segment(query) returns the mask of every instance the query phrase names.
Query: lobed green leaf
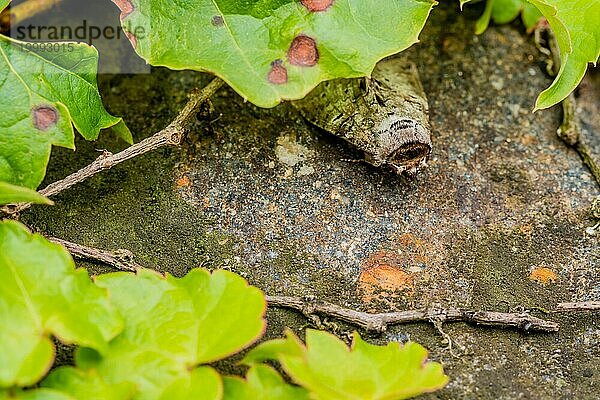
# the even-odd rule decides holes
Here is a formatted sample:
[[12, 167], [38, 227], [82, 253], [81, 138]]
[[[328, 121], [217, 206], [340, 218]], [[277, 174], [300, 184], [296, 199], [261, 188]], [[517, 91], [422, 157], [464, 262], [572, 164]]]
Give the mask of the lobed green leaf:
[[437, 390], [445, 386], [448, 381], [440, 364], [426, 361], [427, 351], [421, 346], [412, 342], [402, 345], [398, 343], [391, 343], [385, 346], [377, 346], [366, 343], [356, 333], [351, 350], [335, 336], [322, 331], [306, 330], [306, 346], [289, 331], [287, 338], [264, 343], [251, 351], [244, 360], [248, 364], [270, 360], [277, 360], [288, 375], [297, 383], [310, 391], [314, 399], [323, 400], [355, 399], [392, 400], [406, 399], [420, 394]]
[[[548, 108], [564, 100], [568, 95], [574, 91], [585, 75], [589, 63], [597, 64], [600, 54], [600, 0], [488, 0], [483, 16], [476, 23], [476, 33], [482, 33], [487, 27], [491, 18], [500, 23], [510, 22], [518, 13], [518, 9], [521, 9], [523, 21], [527, 28], [532, 28], [542, 15], [546, 18], [556, 37], [560, 51], [561, 67], [551, 86], [542, 92], [536, 100], [535, 110]], [[461, 6], [471, 1], [472, 0], [461, 0]]]
[[[478, 20], [476, 24], [476, 34], [481, 34], [488, 28], [491, 19], [498, 24], [505, 24], [511, 22], [520, 15], [523, 22], [527, 29], [533, 28], [542, 16], [535, 6], [530, 3], [526, 0], [488, 0], [483, 14]], [[466, 3], [465, 0], [462, 4]]]
[[[73, 125], [88, 140], [96, 140], [101, 129], [113, 127], [119, 136], [131, 143], [131, 134], [121, 119], [109, 115], [102, 104], [96, 81], [98, 55], [95, 48], [82, 43], [63, 43], [59, 46], [47, 47], [33, 47], [28, 43], [22, 42], [0, 35], [0, 122], [0, 181], [33, 189], [37, 188], [44, 176], [52, 145], [74, 148], [74, 136]], [[0, 3], [0, 10], [5, 8], [9, 2], [5, 0]]]
[[222, 78], [243, 97], [261, 107], [273, 107], [282, 101], [302, 98], [320, 82], [335, 78], [369, 76], [378, 60], [403, 50], [415, 43], [435, 2], [431, 0], [380, 0], [376, 4], [362, 0], [250, 0], [246, 1], [222, 0], [194, 0], [175, 2], [164, 0], [113, 0], [121, 9], [122, 24], [138, 53], [152, 65], [165, 66], [174, 69], [190, 69], [211, 72]]
[[50, 369], [54, 358], [55, 349], [50, 336], [55, 336], [63, 342], [87, 346], [101, 352], [106, 352], [109, 340], [119, 333], [122, 328], [122, 322], [116, 310], [110, 305], [106, 291], [94, 285], [84, 269], [76, 269], [68, 252], [60, 246], [50, 242], [40, 235], [32, 234], [20, 224], [14, 221], [2, 221], [0, 225], [0, 326], [0, 388], [33, 385]]
[[258, 399], [281, 400], [311, 400], [309, 392], [303, 388], [291, 385], [285, 382], [281, 376], [276, 371], [270, 367], [265, 365], [254, 365], [248, 371], [245, 380], [237, 377], [224, 377], [224, 400], [254, 400]]
[[197, 269], [190, 271], [184, 278], [164, 277], [150, 270], [141, 270], [135, 275], [128, 273], [118, 273], [103, 275], [96, 279], [97, 285], [108, 290], [112, 301], [124, 317], [125, 327], [122, 333], [110, 342], [108, 350], [102, 356], [93, 350], [82, 348], [76, 353], [76, 368], [68, 367], [58, 369], [44, 382], [44, 386], [60, 389], [78, 398], [84, 393], [97, 399], [127, 399], [127, 391], [120, 397], [106, 391], [115, 385], [131, 386], [135, 389], [133, 398], [154, 399], [220, 399], [223, 391], [223, 384], [220, 376], [213, 368], [200, 365], [224, 358], [241, 350], [251, 344], [263, 334], [265, 325], [264, 316], [266, 305], [263, 294], [256, 288], [249, 286], [243, 278], [226, 271], [217, 271], [211, 274], [205, 270]]
[[0, 205], [19, 203], [25, 203], [46, 204], [51, 205], [54, 203], [34, 190], [19, 186], [9, 184], [5, 182], [0, 182]]
[[58, 391], [50, 389], [35, 389], [26, 391], [16, 390], [6, 391], [0, 390], [0, 400], [77, 400], [72, 397]]
[[552, 85], [540, 94], [535, 105], [536, 110], [550, 107], [565, 99], [579, 84], [587, 71], [588, 63], [597, 63], [600, 55], [600, 0], [529, 0], [532, 4], [536, 5], [548, 21], [556, 37], [560, 49], [561, 67]]

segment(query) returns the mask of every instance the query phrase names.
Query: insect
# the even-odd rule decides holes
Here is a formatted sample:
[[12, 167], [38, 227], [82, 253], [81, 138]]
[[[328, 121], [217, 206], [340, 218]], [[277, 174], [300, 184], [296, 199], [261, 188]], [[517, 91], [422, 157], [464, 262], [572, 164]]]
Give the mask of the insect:
[[341, 79], [324, 82], [320, 85], [304, 99], [293, 103], [303, 116], [310, 122], [320, 128], [347, 141], [364, 153], [364, 161], [374, 166], [387, 168], [399, 174], [406, 173], [415, 173], [419, 168], [424, 166], [432, 148], [428, 111], [428, 103], [415, 65], [396, 58], [382, 61], [378, 64], [370, 78], [348, 79]]

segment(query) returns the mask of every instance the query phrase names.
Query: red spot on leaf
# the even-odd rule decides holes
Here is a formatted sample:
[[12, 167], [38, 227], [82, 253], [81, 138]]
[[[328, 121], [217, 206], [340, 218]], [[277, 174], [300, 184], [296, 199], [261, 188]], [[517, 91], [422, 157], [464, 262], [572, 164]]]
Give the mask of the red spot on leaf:
[[282, 65], [282, 60], [277, 60], [271, 63], [271, 69], [268, 75], [268, 79], [271, 83], [276, 84], [282, 84], [287, 83], [288, 79], [287, 69]]
[[46, 131], [56, 125], [59, 117], [58, 111], [52, 106], [45, 105], [43, 106], [37, 106], [32, 109], [32, 118], [35, 128], [42, 131]]
[[211, 22], [213, 26], [218, 27], [223, 26], [224, 24], [224, 18], [220, 15], [216, 15], [212, 17]]
[[291, 64], [299, 66], [304, 66], [308, 67], [316, 65], [319, 59], [319, 55], [315, 40], [308, 36], [304, 35], [300, 35], [295, 37], [288, 51], [288, 58]]
[[333, 0], [301, 0], [302, 5], [304, 5], [309, 11], [314, 12], [318, 12], [327, 10], [333, 3]]
[[130, 42], [133, 48], [136, 49], [137, 47], [137, 39], [132, 33], [125, 31], [125, 34], [128, 39]]
[[123, 20], [135, 10], [135, 8], [133, 4], [130, 0], [112, 0], [113, 3], [117, 5], [117, 6], [121, 11], [120, 19]]

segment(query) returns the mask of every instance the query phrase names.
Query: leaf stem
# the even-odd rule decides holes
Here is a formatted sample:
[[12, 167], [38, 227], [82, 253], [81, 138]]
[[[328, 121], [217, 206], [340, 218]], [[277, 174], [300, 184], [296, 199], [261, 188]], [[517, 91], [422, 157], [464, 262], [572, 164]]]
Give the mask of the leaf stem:
[[[42, 195], [48, 197], [53, 196], [95, 175], [100, 172], [111, 168], [125, 161], [138, 156], [165, 146], [179, 146], [186, 132], [191, 121], [195, 116], [198, 108], [212, 96], [225, 83], [219, 78], [214, 78], [204, 89], [194, 91], [190, 94], [188, 102], [173, 121], [164, 129], [116, 154], [106, 151], [92, 163], [67, 177], [51, 184], [38, 192]], [[7, 214], [15, 214], [30, 208], [31, 202], [15, 205], [8, 205], [1, 210]]]

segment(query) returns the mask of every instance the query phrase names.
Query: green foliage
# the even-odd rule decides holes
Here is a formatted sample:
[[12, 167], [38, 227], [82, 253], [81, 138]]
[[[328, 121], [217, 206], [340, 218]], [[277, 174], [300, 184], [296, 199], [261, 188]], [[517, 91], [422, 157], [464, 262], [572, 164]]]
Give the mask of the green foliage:
[[[565, 99], [577, 86], [583, 78], [589, 63], [596, 63], [600, 55], [600, 0], [526, 0], [532, 5], [546, 18], [556, 37], [560, 50], [561, 67], [552, 85], [541, 93], [536, 101], [535, 110], [551, 107]], [[496, 23], [503, 23], [511, 21], [522, 5], [523, 12], [522, 17], [527, 28], [532, 27], [537, 19], [537, 13], [522, 0], [488, 0], [484, 14], [477, 23], [476, 28], [477, 33], [482, 33], [487, 28], [490, 18], [494, 19]], [[472, 0], [461, 0], [461, 6], [471, 1]]]
[[376, 3], [362, 0], [251, 0], [242, 2], [230, 0], [193, 0], [182, 2], [172, 2], [161, 0], [114, 1], [121, 6], [124, 29], [132, 34], [138, 33], [135, 40], [137, 52], [152, 65], [166, 66], [172, 69], [191, 69], [211, 72], [222, 78], [243, 97], [261, 107], [273, 107], [282, 100], [302, 98], [321, 81], [343, 77], [349, 78], [369, 75], [380, 59], [403, 50], [415, 43], [435, 2], [431, 0], [381, 0]]
[[0, 205], [23, 202], [26, 202], [38, 204], [54, 204], [50, 200], [31, 189], [9, 184], [4, 182], [0, 182]]
[[[33, 189], [40, 184], [44, 176], [52, 145], [74, 148], [74, 136], [73, 125], [88, 140], [96, 139], [101, 129], [115, 126], [121, 136], [131, 142], [131, 134], [120, 119], [109, 115], [102, 104], [96, 82], [98, 54], [95, 48], [79, 43], [63, 43], [59, 46], [34, 48], [25, 43], [0, 35], [0, 109], [0, 124], [2, 131], [0, 138], [0, 181]], [[0, 5], [2, 10], [9, 2], [5, 0]]]
[[[384, 347], [369, 345], [357, 336], [352, 351], [330, 334], [307, 331], [307, 347], [290, 334], [286, 340], [266, 342], [250, 352], [247, 361], [253, 361], [245, 379], [231, 376], [223, 378], [213, 367], [205, 365], [237, 353], [261, 337], [265, 327], [265, 297], [260, 291], [235, 274], [221, 270], [212, 273], [201, 269], [194, 269], [181, 279], [144, 269], [135, 274], [122, 272], [101, 275], [92, 282], [84, 269], [75, 270], [72, 259], [64, 248], [28, 231], [16, 221], [0, 222], [0, 326], [0, 399], [42, 400], [68, 400], [83, 399], [106, 400], [147, 399], [249, 400], [265, 398], [276, 400], [341, 399], [402, 399], [442, 387], [447, 381], [438, 363], [425, 363], [426, 351], [412, 342], [402, 347], [396, 343]], [[64, 342], [79, 345], [75, 355], [75, 365], [55, 368], [37, 389], [22, 389], [37, 383], [52, 365], [55, 350], [50, 335]], [[278, 360], [291, 377], [304, 388], [287, 383], [274, 369], [258, 362], [269, 359]]]
[[38, 389], [25, 391], [17, 390], [4, 390], [0, 389], [0, 400], [76, 400], [69, 396], [60, 392], [54, 390], [48, 389]]
[[476, 34], [482, 34], [487, 28], [491, 19], [498, 24], [505, 24], [511, 22], [520, 15], [523, 23], [527, 29], [533, 28], [539, 20], [542, 15], [537, 8], [526, 0], [487, 0], [486, 7], [484, 13], [480, 19], [476, 22]]
[[276, 371], [270, 367], [265, 365], [253, 365], [247, 373], [245, 380], [235, 377], [224, 377], [224, 400], [254, 400], [258, 399], [281, 400], [311, 400], [309, 392], [305, 389], [286, 383]]
[[421, 346], [412, 342], [402, 345], [398, 343], [390, 343], [386, 346], [377, 346], [365, 343], [356, 332], [352, 348], [348, 348], [341, 340], [326, 332], [306, 330], [306, 346], [289, 331], [286, 339], [279, 339], [261, 344], [247, 355], [244, 361], [251, 364], [268, 360], [277, 360], [288, 375], [298, 384], [308, 389], [316, 400], [363, 399], [381, 400], [406, 399], [424, 393], [441, 389], [449, 379], [444, 375], [441, 364], [426, 361], [427, 351]]
[[21, 225], [13, 221], [0, 222], [0, 327], [0, 388], [31, 385], [37, 382], [52, 365], [55, 350], [50, 335], [55, 336], [65, 343], [79, 344], [103, 352], [107, 351], [107, 342], [121, 330], [122, 323], [114, 307], [109, 303], [106, 291], [94, 285], [84, 269], [76, 269], [68, 252], [60, 246], [49, 242], [40, 235], [32, 235]]
[[141, 270], [135, 275], [128, 273], [116, 273], [99, 276], [96, 280], [96, 285], [107, 289], [113, 302], [121, 313], [125, 321], [125, 330], [111, 342], [108, 350], [104, 356], [85, 348], [80, 349], [76, 355], [76, 368], [71, 367], [58, 369], [45, 381], [44, 386], [58, 388], [70, 388], [70, 394], [77, 398], [93, 393], [98, 399], [114, 399], [105, 392], [115, 385], [134, 386], [136, 398], [151, 399], [173, 398], [220, 399], [222, 392], [222, 383], [219, 375], [212, 368], [198, 366], [221, 359], [238, 352], [258, 339], [263, 333], [265, 322], [263, 317], [266, 306], [263, 295], [258, 289], [249, 286], [242, 278], [227, 271], [218, 271], [212, 274], [204, 270], [193, 270], [183, 278], [165, 277], [149, 270]]
[[551, 86], [540, 94], [536, 102], [536, 109], [542, 109], [547, 108], [563, 100], [574, 90], [584, 77], [589, 62], [596, 63], [600, 55], [600, 0], [528, 0], [537, 6], [548, 21], [554, 32], [560, 49], [561, 66], [559, 72]]

